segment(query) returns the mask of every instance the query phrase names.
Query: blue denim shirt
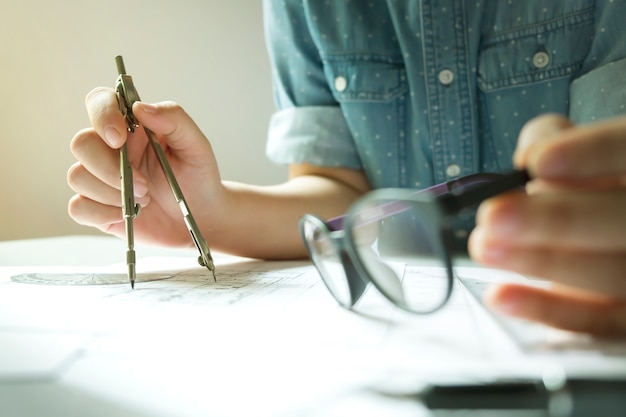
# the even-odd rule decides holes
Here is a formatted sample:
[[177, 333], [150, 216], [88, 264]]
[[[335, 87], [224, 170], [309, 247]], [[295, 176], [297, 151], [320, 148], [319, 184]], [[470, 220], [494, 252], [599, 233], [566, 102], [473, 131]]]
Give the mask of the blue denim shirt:
[[421, 188], [456, 177], [478, 172], [495, 172], [509, 169], [519, 130], [528, 120], [542, 113], [557, 112], [580, 122], [626, 113], [626, 0], [525, 0], [521, 1], [505, 0], [264, 0], [266, 32], [272, 67], [277, 108], [270, 124], [267, 155], [277, 163], [305, 163], [363, 169], [373, 187], [402, 187]]

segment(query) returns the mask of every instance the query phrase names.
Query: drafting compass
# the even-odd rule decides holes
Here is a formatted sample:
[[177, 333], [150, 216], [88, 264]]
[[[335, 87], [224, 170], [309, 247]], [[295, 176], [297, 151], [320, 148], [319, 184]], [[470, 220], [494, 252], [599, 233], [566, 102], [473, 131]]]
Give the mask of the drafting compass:
[[[182, 212], [184, 220], [194, 243], [199, 251], [198, 263], [211, 271], [215, 280], [215, 268], [208, 244], [200, 232], [188, 206], [163, 150], [152, 131], [143, 127], [149, 142], [155, 153], [173, 194]], [[129, 160], [126, 141], [120, 149], [120, 165], [122, 204], [122, 209], [125, 225], [127, 244], [126, 259], [128, 274], [132, 289], [136, 278], [133, 221], [140, 213], [140, 206], [134, 202], [134, 195], [132, 170]], [[131, 76], [127, 76], [122, 56], [116, 56], [115, 60], [119, 76], [116, 83], [116, 90], [120, 111], [126, 120], [129, 132], [133, 132], [140, 126], [132, 111], [133, 102], [141, 100], [134, 86]]]

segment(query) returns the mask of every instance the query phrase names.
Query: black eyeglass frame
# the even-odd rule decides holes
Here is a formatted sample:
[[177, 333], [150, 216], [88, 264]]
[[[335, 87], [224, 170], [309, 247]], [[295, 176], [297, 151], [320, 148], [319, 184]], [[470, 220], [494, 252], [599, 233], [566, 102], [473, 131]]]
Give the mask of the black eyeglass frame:
[[[386, 298], [399, 307], [414, 313], [421, 313], [410, 309], [394, 300], [370, 273], [356, 250], [354, 231], [357, 219], [356, 213], [362, 212], [362, 208], [373, 200], [407, 202], [421, 205], [420, 210], [432, 227], [431, 231], [439, 236], [434, 241], [442, 244], [436, 249], [447, 272], [448, 286], [445, 298], [436, 307], [422, 313], [434, 312], [445, 305], [452, 292], [454, 275], [453, 270], [453, 261], [454, 246], [450, 219], [465, 209], [476, 206], [486, 199], [511, 190], [522, 187], [531, 179], [526, 170], [518, 170], [503, 174], [477, 174], [464, 177], [417, 192], [407, 189], [381, 189], [369, 192], [354, 203], [345, 216], [341, 216], [325, 222], [317, 216], [306, 214], [300, 221], [300, 232], [310, 257], [325, 285], [339, 304], [350, 310], [362, 297], [369, 284], [373, 284]], [[346, 275], [350, 298], [347, 302], [338, 298], [329, 282], [332, 278], [326, 276], [326, 272], [307, 238], [305, 228], [307, 222], [322, 230], [333, 244]], [[399, 208], [393, 204], [387, 204], [380, 219], [398, 212]]]
[[[317, 216], [310, 214], [306, 214], [300, 219], [299, 226], [301, 235], [310, 258], [314, 266], [322, 278], [322, 281], [338, 303], [343, 307], [350, 309], [358, 302], [371, 282], [366, 280], [360, 271], [355, 268], [352, 258], [357, 256], [345, 245], [345, 230], [332, 230], [329, 226], [329, 224]], [[318, 260], [318, 255], [312, 248], [312, 243], [307, 239], [305, 227], [307, 223], [311, 224], [320, 230], [322, 230], [333, 246], [346, 276], [349, 294], [349, 301], [346, 302], [338, 297], [331, 283], [332, 278], [327, 276], [328, 272], [322, 267], [323, 263]]]

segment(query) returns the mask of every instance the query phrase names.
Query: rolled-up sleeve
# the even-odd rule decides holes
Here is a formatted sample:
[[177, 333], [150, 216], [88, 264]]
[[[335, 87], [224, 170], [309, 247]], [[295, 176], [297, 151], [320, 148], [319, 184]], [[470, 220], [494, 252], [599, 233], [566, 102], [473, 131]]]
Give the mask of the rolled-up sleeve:
[[274, 114], [270, 123], [267, 145], [267, 156], [275, 162], [286, 164], [306, 162], [313, 165], [343, 167], [357, 169], [361, 167], [361, 163], [354, 146], [341, 110], [337, 107], [310, 107], [292, 107], [281, 110]]
[[337, 166], [357, 169], [362, 166], [351, 134], [340, 107], [330, 90], [319, 53], [309, 29], [309, 20], [315, 17], [308, 16], [301, 1], [288, 0], [282, 1], [264, 0], [264, 13], [266, 38], [272, 70], [273, 89], [277, 110], [270, 120], [266, 151], [267, 157], [273, 162], [282, 164], [305, 163], [322, 166]]
[[584, 123], [626, 114], [626, 58], [607, 64], [592, 71], [575, 80], [570, 87], [570, 118], [577, 123]]
[[595, 11], [595, 32], [592, 43], [582, 70], [576, 79], [570, 85], [570, 118], [577, 123], [584, 123], [626, 114], [626, 32], [624, 28], [624, 16], [626, 16], [626, 1], [608, 1], [606, 2], [596, 2]]

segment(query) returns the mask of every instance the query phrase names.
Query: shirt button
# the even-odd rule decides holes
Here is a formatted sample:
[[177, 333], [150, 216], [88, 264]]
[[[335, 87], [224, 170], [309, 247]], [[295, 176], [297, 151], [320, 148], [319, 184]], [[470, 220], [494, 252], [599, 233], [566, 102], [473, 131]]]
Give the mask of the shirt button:
[[452, 164], [448, 166], [446, 170], [446, 173], [448, 177], [455, 177], [459, 176], [461, 172], [461, 168], [456, 164]]
[[453, 82], [454, 78], [454, 74], [451, 70], [447, 69], [443, 69], [445, 70], [440, 71], [438, 75], [438, 79], [441, 84], [445, 86], [449, 85]]
[[347, 82], [346, 78], [342, 76], [339, 76], [335, 78], [334, 83], [335, 89], [340, 92], [343, 92], [347, 87]]
[[533, 65], [537, 68], [541, 69], [546, 67], [548, 66], [550, 61], [550, 57], [547, 52], [543, 51], [542, 51], [535, 53], [532, 59]]

